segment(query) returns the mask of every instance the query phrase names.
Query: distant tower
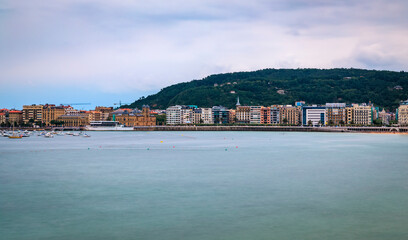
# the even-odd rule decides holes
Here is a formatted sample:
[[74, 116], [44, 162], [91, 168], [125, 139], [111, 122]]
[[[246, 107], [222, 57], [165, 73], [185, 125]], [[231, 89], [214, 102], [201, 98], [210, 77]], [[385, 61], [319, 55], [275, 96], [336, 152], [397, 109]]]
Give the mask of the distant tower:
[[237, 101], [236, 106], [240, 106], [241, 105], [239, 101], [239, 97], [237, 97]]

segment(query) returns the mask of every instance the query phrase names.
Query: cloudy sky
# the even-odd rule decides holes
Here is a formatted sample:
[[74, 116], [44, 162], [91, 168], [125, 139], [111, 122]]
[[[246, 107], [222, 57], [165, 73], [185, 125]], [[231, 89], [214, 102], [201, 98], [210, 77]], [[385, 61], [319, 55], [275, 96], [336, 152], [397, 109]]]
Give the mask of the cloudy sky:
[[214, 73], [255, 70], [265, 68], [321, 68], [348, 67], [402, 71], [408, 71], [408, 1], [404, 0], [241, 0], [202, 0], [142, 1], [120, 0], [0, 0], [0, 107], [19, 108], [24, 104], [39, 103], [65, 103], [88, 102], [93, 104], [82, 108], [98, 105], [111, 105], [117, 101], [132, 102], [141, 96], [153, 93], [168, 85], [201, 78]]

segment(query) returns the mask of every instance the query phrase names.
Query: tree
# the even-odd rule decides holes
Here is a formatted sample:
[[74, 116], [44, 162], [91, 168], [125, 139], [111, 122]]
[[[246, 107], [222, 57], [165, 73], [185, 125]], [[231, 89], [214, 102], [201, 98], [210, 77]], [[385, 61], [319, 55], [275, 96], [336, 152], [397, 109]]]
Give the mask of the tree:
[[311, 120], [310, 120], [307, 122], [308, 126], [312, 126], [313, 124]]
[[284, 124], [287, 124], [288, 122], [287, 118], [284, 118], [283, 121]]
[[344, 125], [345, 123], [342, 119], [339, 123], [339, 125]]

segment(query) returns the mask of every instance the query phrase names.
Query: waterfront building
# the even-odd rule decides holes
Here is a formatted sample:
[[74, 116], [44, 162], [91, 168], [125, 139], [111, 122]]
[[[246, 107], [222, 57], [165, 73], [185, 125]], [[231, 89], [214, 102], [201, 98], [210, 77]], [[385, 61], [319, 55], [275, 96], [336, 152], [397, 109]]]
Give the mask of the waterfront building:
[[202, 109], [201, 115], [202, 123], [207, 124], [212, 124], [214, 123], [213, 119], [212, 108], [202, 108], [201, 111]]
[[260, 124], [261, 122], [261, 110], [262, 106], [250, 106], [250, 124]]
[[397, 114], [398, 124], [401, 126], [408, 126], [408, 100], [401, 102], [400, 106], [399, 106]]
[[150, 109], [148, 105], [144, 105], [142, 111], [141, 111], [137, 109], [131, 110], [133, 109], [123, 109], [123, 111], [114, 111], [115, 121], [116, 121], [125, 126], [152, 126], [156, 125], [156, 117], [150, 113]]
[[66, 108], [65, 106], [65, 115], [75, 115], [75, 116], [80, 114], [80, 111], [75, 109], [71, 106], [67, 106]]
[[196, 108], [194, 109], [193, 110], [193, 116], [192, 121], [193, 119], [192, 123], [194, 124], [198, 124], [202, 123], [201, 114], [202, 116], [202, 109], [200, 108]]
[[5, 110], [4, 112], [0, 112], [0, 124], [4, 125], [5, 124], [8, 122], [7, 116]]
[[166, 124], [171, 125], [180, 124], [182, 123], [181, 112], [181, 111], [183, 107], [181, 105], [177, 105], [175, 106], [171, 106], [166, 109]]
[[271, 124], [279, 124], [280, 122], [280, 107], [276, 105], [272, 105], [270, 108], [270, 114]]
[[103, 115], [102, 112], [94, 110], [90, 111], [89, 112], [89, 119], [90, 123], [92, 121], [107, 121], [103, 119]]
[[326, 103], [325, 124], [328, 125], [344, 125], [346, 122], [346, 104], [344, 103]]
[[23, 121], [24, 123], [28, 123], [31, 120], [35, 122], [41, 121], [42, 123], [43, 119], [43, 112], [44, 106], [42, 105], [38, 105], [32, 104], [34, 105], [23, 105], [22, 115]]
[[43, 110], [43, 122], [46, 126], [50, 126], [52, 121], [57, 121], [58, 117], [65, 114], [65, 110], [64, 106], [58, 106], [45, 104]]
[[294, 125], [299, 125], [300, 123], [301, 108], [299, 107], [295, 107], [291, 105], [287, 105], [279, 108], [280, 110], [280, 114], [279, 112], [280, 118], [279, 122], [283, 124]]
[[302, 124], [305, 125], [314, 125], [312, 126], [320, 125], [324, 125], [325, 123], [325, 118], [326, 108], [322, 106], [318, 106], [314, 105], [315, 106], [303, 106], [302, 109]]
[[260, 112], [260, 123], [263, 124], [271, 124], [271, 108], [269, 107], [261, 107]]
[[238, 105], [236, 109], [236, 122], [239, 123], [250, 123], [250, 107], [248, 106], [242, 106]]
[[353, 104], [353, 120], [354, 124], [365, 126], [373, 124], [372, 123], [372, 107], [365, 104], [360, 104], [362, 105], [357, 104]]
[[196, 108], [192, 108], [188, 106], [184, 106], [181, 110], [181, 124], [191, 124], [193, 123], [194, 115], [193, 110]]
[[8, 122], [10, 122], [10, 124], [21, 125], [19, 124], [23, 123], [23, 112], [18, 110], [10, 110], [8, 113]]
[[87, 125], [89, 125], [89, 117], [87, 113], [79, 113], [76, 115], [71, 115], [73, 114], [67, 115], [62, 115], [57, 118], [57, 121], [63, 122], [62, 126], [63, 125], [65, 127], [83, 127]]
[[346, 124], [351, 124], [355, 123], [353, 121], [353, 106], [346, 106], [345, 108], [346, 120]]
[[382, 110], [382, 111], [378, 113], [378, 117], [381, 121], [383, 125], [389, 125], [391, 120], [392, 120], [392, 114], [385, 111], [385, 109]]
[[229, 123], [235, 123], [236, 121], [236, 110], [232, 109], [230, 109], [229, 112]]
[[213, 119], [215, 124], [223, 124], [228, 123], [229, 119], [229, 111], [226, 107], [220, 106], [213, 106], [212, 109]]
[[96, 108], [95, 106], [95, 111], [100, 112], [101, 114], [101, 121], [106, 121], [110, 120], [110, 114], [114, 111], [113, 108], [114, 107], [109, 107], [97, 106]]

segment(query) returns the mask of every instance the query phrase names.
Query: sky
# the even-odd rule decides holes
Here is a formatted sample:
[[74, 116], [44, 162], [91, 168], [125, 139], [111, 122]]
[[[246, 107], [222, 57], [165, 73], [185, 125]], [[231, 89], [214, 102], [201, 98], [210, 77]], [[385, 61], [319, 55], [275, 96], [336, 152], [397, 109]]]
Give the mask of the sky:
[[155, 93], [169, 85], [201, 78], [217, 73], [256, 70], [266, 68], [358, 68], [399, 71], [408, 71], [408, 0], [258, 0], [202, 0], [142, 1], [120, 0], [0, 0], [0, 107], [21, 109], [24, 104], [65, 103], [91, 103], [87, 105], [76, 105], [80, 109], [89, 109], [96, 105], [113, 106], [114, 102], [130, 103], [143, 96]]

